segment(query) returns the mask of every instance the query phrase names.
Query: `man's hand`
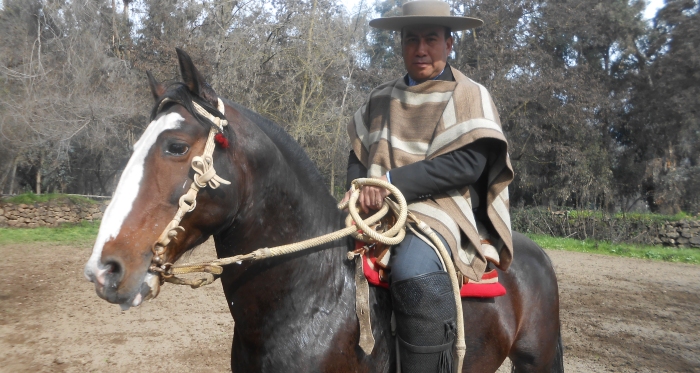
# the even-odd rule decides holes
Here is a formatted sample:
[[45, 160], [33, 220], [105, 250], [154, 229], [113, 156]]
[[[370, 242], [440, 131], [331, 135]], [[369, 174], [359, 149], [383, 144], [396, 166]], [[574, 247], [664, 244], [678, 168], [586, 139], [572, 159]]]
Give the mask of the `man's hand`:
[[[371, 210], [379, 210], [383, 204], [384, 198], [390, 194], [389, 190], [379, 187], [364, 185], [360, 191], [359, 201], [362, 209], [364, 213], [368, 213]], [[385, 175], [378, 179], [388, 183], [388, 180]]]
[[[379, 210], [383, 204], [384, 198], [390, 194], [389, 190], [379, 187], [366, 185], [361, 188], [358, 200], [360, 204], [361, 208], [364, 213], [368, 213], [371, 211]], [[342, 203], [350, 199], [351, 193], [352, 192], [348, 191], [341, 202]], [[386, 176], [381, 176], [380, 180], [388, 182]]]

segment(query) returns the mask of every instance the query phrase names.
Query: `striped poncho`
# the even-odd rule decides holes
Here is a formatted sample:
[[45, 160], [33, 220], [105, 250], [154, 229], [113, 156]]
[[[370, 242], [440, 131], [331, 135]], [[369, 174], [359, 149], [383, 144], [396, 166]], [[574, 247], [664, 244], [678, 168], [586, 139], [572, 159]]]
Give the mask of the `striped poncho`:
[[409, 209], [442, 235], [453, 250], [456, 268], [464, 275], [472, 280], [479, 280], [486, 269], [487, 258], [496, 263], [502, 269], [507, 269], [512, 259], [512, 239], [509, 210], [508, 186], [514, 177], [507, 151], [507, 145], [496, 109], [487, 90], [453, 68], [454, 81], [429, 81], [410, 87], [406, 85], [403, 78], [384, 84], [372, 91], [368, 100], [355, 114], [348, 127], [352, 147], [359, 159], [368, 168], [368, 177], [380, 177], [392, 169], [426, 159], [431, 159], [455, 150], [482, 138], [496, 139], [502, 144], [495, 155], [490, 157], [487, 167], [488, 185], [486, 200], [486, 213], [498, 236], [493, 248], [481, 245], [480, 233], [473, 212], [469, 186], [409, 204]]

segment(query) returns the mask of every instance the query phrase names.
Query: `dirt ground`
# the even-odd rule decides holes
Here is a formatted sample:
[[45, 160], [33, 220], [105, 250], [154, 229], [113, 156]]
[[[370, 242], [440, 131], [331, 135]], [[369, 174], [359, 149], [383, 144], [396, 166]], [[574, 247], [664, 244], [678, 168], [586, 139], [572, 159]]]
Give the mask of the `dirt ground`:
[[[81, 273], [91, 248], [61, 246], [48, 244], [0, 245], [0, 372], [127, 372], [140, 371], [224, 372], [229, 371], [229, 353], [234, 326], [218, 283], [195, 291], [187, 287], [166, 285], [158, 298], [138, 308], [123, 312], [119, 308], [98, 298]], [[700, 372], [700, 266], [657, 262], [559, 251], [549, 251], [559, 277], [566, 367], [567, 372]], [[205, 244], [190, 259], [213, 256], [211, 244]]]

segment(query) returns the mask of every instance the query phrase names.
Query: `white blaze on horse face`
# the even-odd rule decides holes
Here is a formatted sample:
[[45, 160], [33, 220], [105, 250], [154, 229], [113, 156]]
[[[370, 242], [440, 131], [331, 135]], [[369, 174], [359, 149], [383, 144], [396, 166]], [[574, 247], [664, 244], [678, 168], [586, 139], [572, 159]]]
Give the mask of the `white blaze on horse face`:
[[[179, 128], [184, 119], [179, 113], [169, 113], [150, 123], [143, 135], [134, 145], [134, 151], [123, 172], [113, 197], [103, 217], [93, 251], [84, 271], [86, 278], [91, 281], [100, 281], [94, 276], [104, 269], [100, 264], [100, 260], [104, 244], [118, 235], [124, 221], [131, 211], [134, 202], [139, 193], [141, 182], [144, 176], [145, 160], [149, 152], [161, 133], [167, 130]], [[103, 281], [100, 285], [104, 285]]]

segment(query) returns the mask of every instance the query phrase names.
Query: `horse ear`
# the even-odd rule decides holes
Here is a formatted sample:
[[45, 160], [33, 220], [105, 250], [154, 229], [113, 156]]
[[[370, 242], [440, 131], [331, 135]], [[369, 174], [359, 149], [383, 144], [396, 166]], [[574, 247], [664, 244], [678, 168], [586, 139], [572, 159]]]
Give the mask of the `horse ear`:
[[146, 72], [148, 79], [150, 88], [153, 96], [156, 101], [164, 94], [166, 90], [164, 85], [158, 82], [149, 71], [146, 71]]
[[218, 96], [208, 83], [206, 83], [203, 77], [196, 68], [189, 55], [181, 49], [176, 48], [182, 78], [185, 84], [192, 93], [210, 102], [215, 107], [217, 107], [217, 100]]

